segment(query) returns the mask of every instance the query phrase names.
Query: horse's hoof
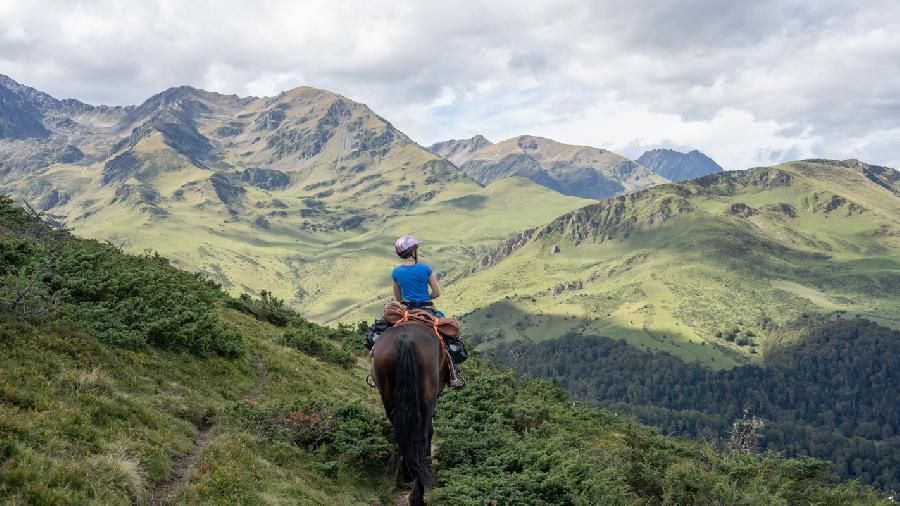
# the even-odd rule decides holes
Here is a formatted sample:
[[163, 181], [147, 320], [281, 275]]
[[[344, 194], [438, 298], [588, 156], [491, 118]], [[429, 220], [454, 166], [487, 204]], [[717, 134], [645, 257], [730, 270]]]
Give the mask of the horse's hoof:
[[367, 385], [371, 387], [377, 387], [377, 385], [371, 375], [368, 375], [365, 380]]

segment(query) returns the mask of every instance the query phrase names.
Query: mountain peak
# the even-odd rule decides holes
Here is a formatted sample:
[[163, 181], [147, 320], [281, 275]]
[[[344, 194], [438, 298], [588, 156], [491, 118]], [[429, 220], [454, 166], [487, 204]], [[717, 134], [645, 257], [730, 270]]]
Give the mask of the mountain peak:
[[446, 141], [435, 143], [427, 148], [432, 152], [443, 157], [458, 166], [460, 166], [470, 159], [473, 154], [484, 147], [492, 144], [489, 140], [482, 135], [478, 134], [468, 139], [453, 139]]
[[724, 169], [706, 155], [695, 149], [685, 153], [666, 148], [660, 148], [646, 151], [636, 161], [658, 174], [674, 182], [690, 179], [717, 172], [722, 172]]

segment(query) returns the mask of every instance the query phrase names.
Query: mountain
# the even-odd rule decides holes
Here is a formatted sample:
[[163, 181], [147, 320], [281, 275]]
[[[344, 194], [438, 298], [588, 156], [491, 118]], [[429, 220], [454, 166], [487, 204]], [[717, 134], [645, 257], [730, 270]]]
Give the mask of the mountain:
[[268, 291], [304, 309], [309, 317], [322, 321], [371, 317], [390, 295], [391, 244], [399, 234], [416, 233], [428, 244], [428, 258], [446, 269], [472, 260], [514, 231], [539, 224], [586, 203], [518, 178], [483, 187], [446, 160], [421, 147], [366, 106], [325, 90], [301, 86], [272, 97], [236, 97], [183, 86], [163, 91], [135, 107], [92, 106], [73, 100], [59, 100], [3, 77], [0, 88], [8, 97], [0, 115], [5, 134], [0, 140], [0, 191], [33, 204], [57, 222], [64, 222], [82, 236], [112, 241], [132, 252], [155, 250], [187, 269], [200, 271], [236, 293]]
[[[172, 267], [165, 259], [154, 255], [128, 256], [109, 244], [81, 239], [44, 227], [33, 217], [0, 198], [0, 400], [0, 502], [7, 504], [397, 504], [404, 500], [395, 486], [391, 430], [375, 391], [364, 384], [369, 362], [356, 329], [322, 327], [305, 320], [271, 296], [233, 298], [202, 278]], [[518, 379], [472, 360], [464, 365], [470, 382], [464, 391], [445, 391], [436, 414], [432, 460], [440, 484], [429, 497], [432, 504], [482, 505], [487, 497], [499, 504], [889, 504], [873, 490], [854, 483], [831, 485], [823, 462], [770, 455], [759, 458], [732, 444], [721, 451], [661, 434], [630, 419], [571, 400], [559, 387]]]
[[465, 314], [464, 325], [482, 347], [513, 339], [546, 340], [574, 334], [626, 339], [629, 344], [648, 351], [664, 351], [689, 362], [698, 362], [716, 369], [759, 360], [767, 348], [769, 330], [806, 314], [841, 312], [866, 317], [893, 328], [900, 327], [900, 184], [897, 171], [854, 161], [810, 160], [741, 171], [715, 173], [682, 183], [664, 185], [583, 207], [547, 224], [521, 232], [484, 257], [449, 275], [443, 306], [453, 314]]
[[469, 139], [451, 140], [436, 143], [427, 148], [432, 152], [448, 160], [458, 166], [462, 166], [466, 162], [470, 160], [477, 151], [485, 147], [493, 144], [481, 135], [476, 135]]
[[481, 184], [488, 184], [503, 178], [515, 176], [523, 177], [541, 185], [567, 195], [593, 199], [601, 199], [665, 183], [667, 180], [631, 160], [603, 149], [565, 144], [549, 139], [526, 135], [513, 138], [494, 144], [479, 136], [464, 140], [452, 140], [435, 144], [430, 147], [431, 151], [444, 156]]
[[636, 161], [663, 177], [675, 182], [691, 179], [713, 173], [723, 171], [722, 167], [704, 154], [696, 150], [684, 153], [669, 149], [656, 149], [644, 152]]

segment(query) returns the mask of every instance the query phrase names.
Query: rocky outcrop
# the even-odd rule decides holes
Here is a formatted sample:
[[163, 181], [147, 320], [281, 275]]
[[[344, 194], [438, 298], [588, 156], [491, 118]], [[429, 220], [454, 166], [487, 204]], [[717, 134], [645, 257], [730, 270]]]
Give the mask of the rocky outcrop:
[[861, 213], [865, 211], [864, 207], [841, 196], [825, 192], [814, 192], [812, 195], [804, 198], [803, 203], [807, 210], [814, 213], [821, 212], [828, 214], [838, 210], [843, 209], [847, 216]]
[[239, 173], [239, 177], [240, 181], [259, 188], [267, 190], [280, 190], [286, 188], [290, 183], [290, 177], [286, 174], [277, 170], [250, 167], [245, 169]]
[[6, 87], [0, 83], [0, 139], [20, 139], [35, 138], [42, 139], [50, 136], [50, 132], [44, 125], [42, 121], [42, 113], [31, 103], [23, 97]]
[[744, 218], [748, 218], [753, 215], [757, 214], [757, 210], [744, 203], [739, 202], [731, 205], [728, 210], [728, 214]]

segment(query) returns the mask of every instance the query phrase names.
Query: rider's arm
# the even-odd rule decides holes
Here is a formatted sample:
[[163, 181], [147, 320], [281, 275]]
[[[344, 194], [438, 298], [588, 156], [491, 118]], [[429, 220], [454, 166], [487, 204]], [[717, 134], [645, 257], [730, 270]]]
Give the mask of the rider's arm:
[[398, 284], [397, 284], [395, 280], [392, 285], [394, 297], [395, 297], [395, 300], [399, 302], [402, 301], [402, 292]]
[[430, 292], [431, 299], [435, 299], [439, 297], [441, 293], [438, 283], [436, 275], [433, 271], [428, 280], [431, 290], [431, 294]]

